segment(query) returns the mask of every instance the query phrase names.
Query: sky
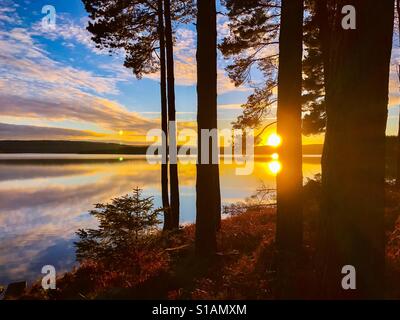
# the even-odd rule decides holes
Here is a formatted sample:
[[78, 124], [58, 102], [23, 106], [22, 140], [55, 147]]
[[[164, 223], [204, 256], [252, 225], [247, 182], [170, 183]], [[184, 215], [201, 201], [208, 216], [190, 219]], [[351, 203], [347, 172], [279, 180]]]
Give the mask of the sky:
[[[130, 70], [123, 67], [123, 53], [111, 56], [95, 47], [86, 28], [88, 17], [80, 0], [0, 0], [0, 140], [46, 139], [69, 140], [102, 141], [135, 144], [144, 144], [146, 135], [149, 130], [159, 128], [160, 119], [160, 99], [158, 74], [145, 75], [141, 80], [136, 79]], [[175, 67], [178, 128], [194, 128], [196, 116], [196, 37], [194, 24], [176, 25]], [[245, 86], [237, 88], [231, 83], [224, 70], [228, 63], [220, 54], [218, 60], [218, 121], [220, 129], [230, 127], [230, 123], [240, 114], [240, 107], [252, 92], [251, 88]], [[396, 43], [393, 53], [390, 88], [390, 101], [387, 133], [392, 135], [397, 134], [399, 91], [399, 87], [396, 76], [396, 61], [400, 58]], [[42, 19], [46, 14], [41, 11], [45, 5], [53, 5], [56, 11], [56, 25], [54, 31], [42, 27]], [[228, 34], [226, 18], [220, 16], [218, 20], [219, 40]], [[304, 143], [322, 143], [323, 136], [304, 137]], [[275, 106], [267, 121], [275, 121]]]

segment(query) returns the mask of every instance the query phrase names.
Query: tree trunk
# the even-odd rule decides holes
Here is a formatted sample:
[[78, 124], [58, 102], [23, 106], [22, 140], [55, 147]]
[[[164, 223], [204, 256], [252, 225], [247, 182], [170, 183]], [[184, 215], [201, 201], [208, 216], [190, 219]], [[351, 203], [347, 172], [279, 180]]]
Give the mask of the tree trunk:
[[167, 104], [166, 81], [166, 64], [165, 41], [165, 33], [164, 22], [163, 5], [162, 0], [158, 0], [158, 28], [160, 43], [160, 81], [161, 103], [161, 126], [163, 134], [163, 139], [162, 143], [164, 152], [162, 156], [161, 175], [162, 203], [165, 209], [164, 214], [164, 230], [171, 230], [171, 223], [169, 203], [168, 186], [168, 156], [167, 152], [168, 148], [168, 123]]
[[329, 63], [330, 43], [330, 33], [329, 31], [331, 26], [330, 24], [330, 20], [328, 8], [328, 0], [316, 0], [316, 17], [319, 30], [319, 39], [321, 46], [322, 58], [323, 62], [324, 74], [324, 83], [326, 87], [328, 80], [328, 67]]
[[296, 251], [301, 247], [302, 241], [302, 169], [301, 112], [302, 68], [302, 37], [303, 15], [303, 0], [283, 0], [282, 5], [279, 52], [278, 97], [277, 122], [277, 130], [282, 139], [282, 145], [280, 149], [280, 159], [283, 169], [277, 176], [277, 242], [279, 249], [287, 251]]
[[[389, 70], [392, 43], [394, 16], [394, 1], [354, 0], [339, 0], [338, 4], [332, 42], [328, 84], [326, 90], [327, 119], [327, 131], [322, 166], [322, 189], [323, 195], [322, 218], [325, 236], [323, 252], [324, 264], [322, 281], [323, 291], [328, 298], [383, 298], [384, 280], [385, 241], [384, 226], [385, 134], [387, 115]], [[341, 25], [341, 8], [345, 5], [352, 5], [356, 8], [357, 18], [357, 30], [344, 30]], [[341, 281], [344, 276], [341, 272], [344, 265], [354, 266], [356, 270], [356, 290], [343, 290]]]
[[[400, 188], [400, 109], [399, 112], [399, 124], [397, 142], [397, 163], [396, 170], [397, 168], [396, 180], [396, 184], [397, 188]], [[396, 8], [398, 20], [399, 40], [400, 42], [400, 0], [396, 0]], [[400, 82], [400, 65], [398, 65], [398, 74], [399, 84]]]
[[[400, 109], [399, 112], [398, 128], [397, 145], [397, 157], [396, 170], [397, 168], [396, 177], [396, 187], [399, 188], [400, 188]], [[399, 79], [400, 77], [400, 65], [398, 66], [399, 70]]]
[[282, 144], [279, 151], [282, 170], [277, 176], [277, 223], [276, 240], [278, 251], [278, 298], [290, 298], [296, 295], [293, 288], [296, 281], [294, 277], [296, 270], [296, 261], [302, 245], [303, 222], [302, 217], [302, 139], [301, 123], [302, 63], [303, 17], [303, 0], [282, 0], [279, 48], [278, 99], [277, 120], [277, 132], [282, 138]]
[[167, 73], [168, 103], [169, 129], [171, 135], [169, 143], [170, 167], [170, 186], [171, 200], [170, 198], [171, 206], [171, 229], [179, 229], [179, 224], [180, 208], [179, 191], [178, 168], [176, 155], [177, 151], [176, 130], [176, 119], [175, 96], [174, 62], [173, 43], [170, 0], [164, 0], [165, 27], [167, 62]]
[[198, 112], [197, 116], [198, 128], [198, 156], [196, 190], [196, 230], [195, 245], [197, 254], [204, 257], [209, 257], [215, 254], [216, 250], [216, 232], [221, 212], [221, 208], [219, 184], [219, 169], [218, 164], [212, 164], [212, 155], [219, 152], [218, 148], [213, 148], [211, 142], [209, 150], [209, 164], [201, 163], [202, 152], [201, 147], [202, 143], [201, 130], [206, 129], [210, 130], [217, 128], [217, 42], [216, 19], [216, 7], [215, 0], [203, 0], [197, 2], [197, 72]]

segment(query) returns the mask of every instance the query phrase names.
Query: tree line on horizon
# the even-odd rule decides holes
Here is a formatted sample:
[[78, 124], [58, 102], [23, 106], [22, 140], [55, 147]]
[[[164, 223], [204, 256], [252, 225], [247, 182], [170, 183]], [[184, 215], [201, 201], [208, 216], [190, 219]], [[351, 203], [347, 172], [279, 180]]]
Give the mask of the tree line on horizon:
[[[322, 200], [320, 212], [320, 231], [318, 252], [320, 289], [322, 296], [332, 298], [381, 298], [384, 291], [385, 243], [384, 225], [385, 155], [385, 135], [387, 116], [389, 74], [394, 22], [394, 0], [224, 0], [223, 13], [217, 11], [216, 0], [82, 0], [91, 20], [87, 29], [93, 34], [93, 41], [100, 47], [113, 53], [122, 48], [125, 53], [125, 65], [138, 77], [159, 71], [160, 80], [161, 127], [167, 138], [169, 121], [176, 121], [174, 67], [174, 24], [195, 22], [197, 35], [197, 130], [217, 128], [217, 49], [232, 62], [227, 68], [228, 75], [237, 86], [247, 83], [254, 87], [254, 91], [243, 106], [243, 112], [233, 124], [235, 128], [254, 128], [262, 130], [271, 106], [277, 102], [277, 132], [283, 138], [279, 153], [283, 169], [277, 176], [277, 209], [276, 244], [278, 256], [278, 296], [282, 298], [295, 297], [294, 270], [300, 265], [303, 248], [302, 149], [301, 142], [302, 134], [326, 133], [322, 163]], [[217, 233], [220, 226], [221, 204], [219, 168], [218, 164], [202, 164], [198, 161], [196, 172], [196, 225], [195, 248], [200, 260], [211, 260], [217, 251]], [[167, 209], [164, 218], [164, 230], [175, 230], [179, 228], [179, 187], [177, 165], [169, 163], [161, 166], [163, 207]], [[353, 265], [357, 271], [357, 290], [344, 292], [341, 287], [341, 268], [346, 265]], [[356, 10], [356, 29], [347, 30], [342, 27], [342, 7], [352, 5]], [[217, 39], [217, 14], [224, 14], [228, 17], [229, 34], [219, 45]], [[265, 79], [260, 83], [254, 83], [250, 74], [255, 67]], [[164, 141], [165, 149], [177, 148], [176, 141]], [[219, 150], [210, 143], [210, 156]], [[202, 145], [202, 136], [198, 133], [198, 145]], [[201, 160], [201, 149], [197, 154]]]

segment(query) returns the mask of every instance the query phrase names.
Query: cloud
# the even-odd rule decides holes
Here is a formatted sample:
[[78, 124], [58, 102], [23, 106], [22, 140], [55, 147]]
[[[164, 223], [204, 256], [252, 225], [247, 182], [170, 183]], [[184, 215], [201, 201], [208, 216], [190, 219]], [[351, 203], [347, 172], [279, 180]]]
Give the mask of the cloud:
[[390, 70], [389, 91], [389, 107], [394, 107], [399, 105], [400, 103], [400, 85], [398, 73], [398, 69], [400, 64], [400, 48], [394, 47], [392, 53], [392, 61]]
[[35, 42], [30, 32], [22, 28], [14, 28], [8, 33], [0, 31], [0, 72], [2, 76], [0, 80], [0, 111], [2, 116], [26, 118], [37, 118], [52, 121], [60, 121], [69, 120], [82, 123], [92, 123], [104, 130], [115, 131], [122, 130], [138, 134], [143, 134], [158, 125], [158, 121], [141, 116], [137, 113], [128, 111], [125, 107], [112, 100], [105, 98], [102, 94], [118, 94], [117, 83], [123, 79], [115, 77], [97, 76], [91, 72], [64, 65], [49, 58], [47, 52]]
[[57, 14], [56, 24], [55, 31], [47, 28], [43, 28], [41, 21], [39, 21], [32, 26], [32, 33], [39, 36], [55, 41], [60, 39], [64, 40], [63, 44], [66, 46], [74, 47], [74, 43], [76, 44], [80, 44], [91, 50], [93, 52], [97, 54], [107, 54], [109, 53], [96, 48], [95, 43], [91, 39], [92, 35], [86, 28], [89, 19], [86, 17], [81, 18], [78, 22], [71, 19], [68, 15], [64, 14]]
[[0, 3], [2, 7], [0, 9], [0, 25], [9, 24], [19, 25], [23, 22], [18, 14], [16, 8], [19, 6], [14, 1], [8, 0], [0, 0]]
[[[175, 81], [177, 85], [187, 86], [191, 86], [195, 85], [197, 81], [196, 62], [196, 58], [195, 33], [191, 30], [182, 28], [176, 31], [176, 42], [174, 46], [174, 50], [175, 68]], [[159, 82], [159, 72], [151, 74], [145, 76], [145, 77]]]
[[[196, 85], [197, 81], [196, 49], [196, 33], [193, 31], [185, 28], [181, 28], [176, 31], [176, 43], [174, 47], [175, 69], [175, 80], [177, 85], [186, 86], [192, 86]], [[224, 69], [225, 62], [218, 52], [218, 60], [219, 66], [217, 71], [218, 81], [218, 93], [223, 94], [232, 91], [247, 91], [247, 88], [237, 88], [228, 77]], [[154, 73], [156, 74], [146, 75], [147, 78], [158, 81], [159, 77], [159, 73]]]
[[35, 43], [30, 32], [23, 28], [15, 28], [8, 32], [0, 31], [0, 70], [2, 71], [3, 79], [11, 83], [17, 83], [19, 89], [24, 88], [27, 90], [34, 85], [36, 93], [36, 87], [52, 89], [68, 88], [78, 90], [84, 90], [99, 93], [117, 93], [116, 85], [117, 79], [110, 77], [105, 77], [97, 76], [88, 71], [77, 69], [70, 66], [66, 66], [49, 58], [47, 52], [41, 47]]
[[16, 140], [33, 139], [31, 140], [39, 139], [43, 139], [43, 137], [51, 137], [51, 139], [59, 139], [59, 140], [75, 138], [80, 137], [78, 138], [86, 137], [97, 136], [97, 134], [92, 132], [62, 128], [44, 127], [25, 125], [19, 125], [3, 123], [0, 123], [0, 136], [2, 140]]
[[93, 123], [106, 130], [113, 131], [117, 131], [121, 130], [143, 134], [158, 125], [158, 120], [147, 119], [136, 113], [128, 111], [117, 103], [109, 100], [96, 97], [82, 93], [75, 93], [75, 95], [70, 97], [53, 97], [51, 93], [47, 96], [42, 96], [40, 100], [32, 97], [24, 97], [13, 95], [8, 95], [4, 93], [0, 95], [0, 111], [2, 116], [28, 118], [44, 118], [49, 121], [59, 121], [70, 120], [83, 123]]

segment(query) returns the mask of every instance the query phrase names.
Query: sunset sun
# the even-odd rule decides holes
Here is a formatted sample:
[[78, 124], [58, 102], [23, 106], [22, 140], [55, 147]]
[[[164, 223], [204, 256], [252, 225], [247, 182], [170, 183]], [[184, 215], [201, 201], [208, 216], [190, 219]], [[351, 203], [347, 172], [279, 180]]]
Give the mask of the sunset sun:
[[270, 135], [269, 135], [266, 140], [266, 143], [268, 146], [277, 147], [281, 144], [281, 137], [278, 135], [274, 133]]

